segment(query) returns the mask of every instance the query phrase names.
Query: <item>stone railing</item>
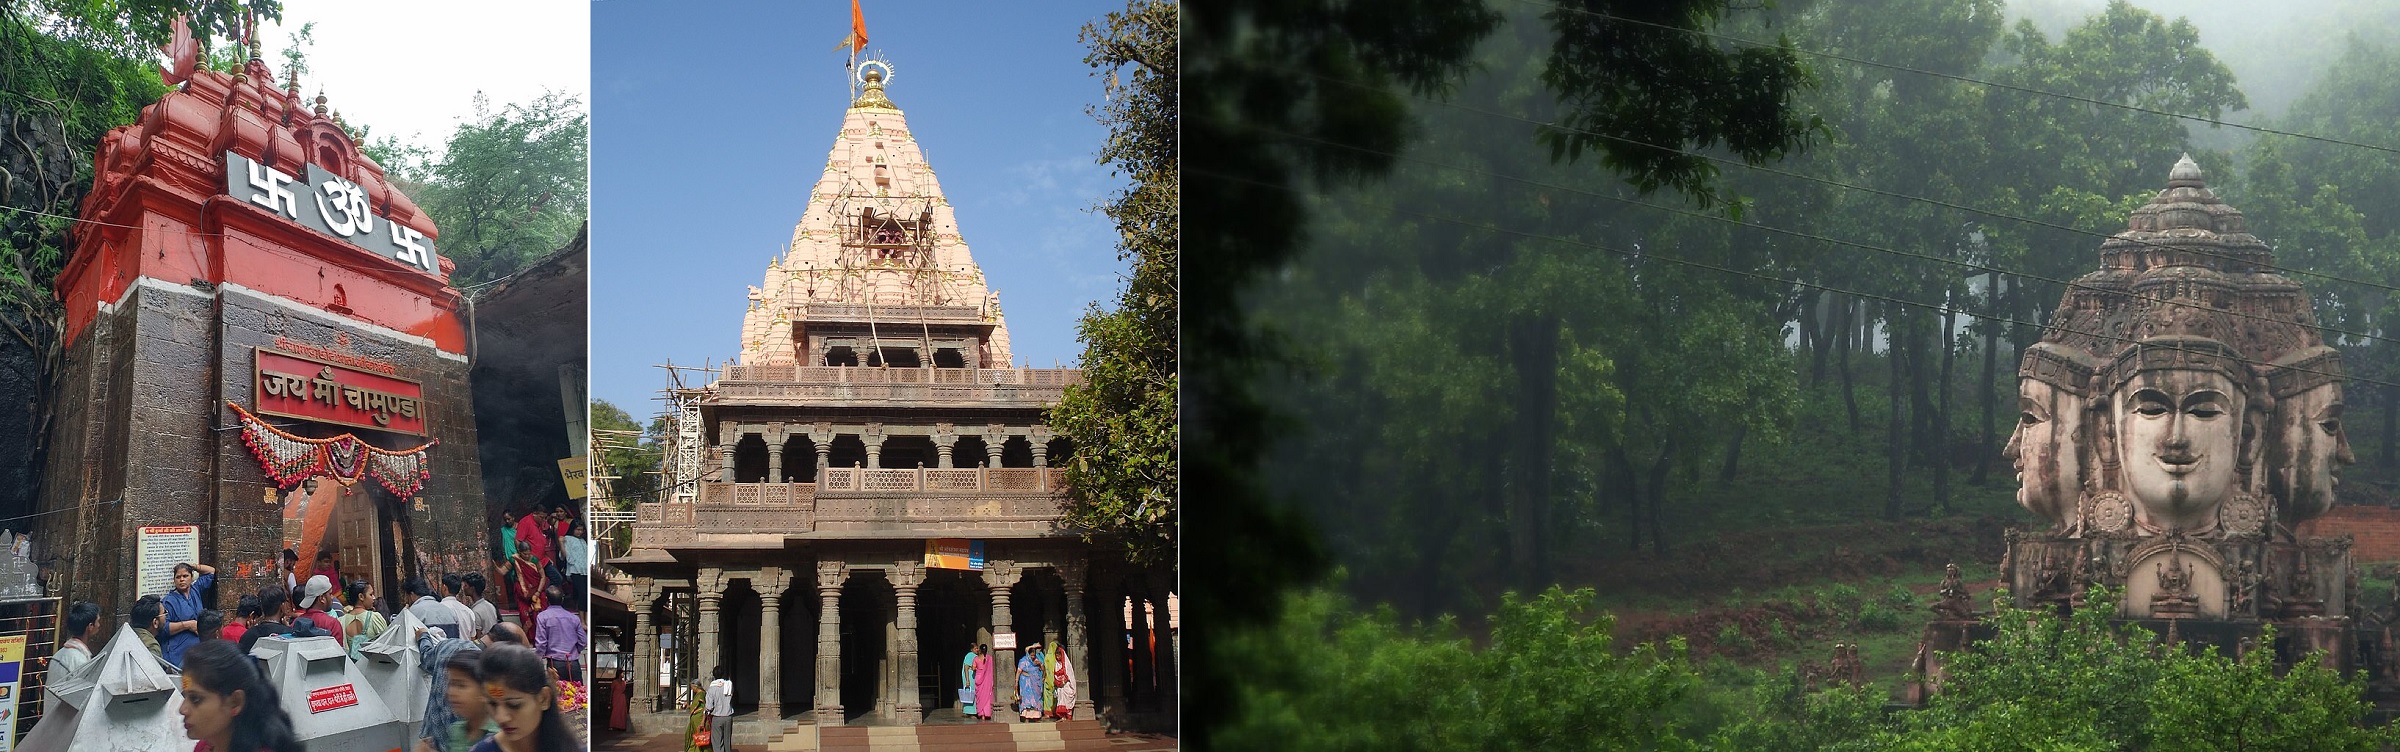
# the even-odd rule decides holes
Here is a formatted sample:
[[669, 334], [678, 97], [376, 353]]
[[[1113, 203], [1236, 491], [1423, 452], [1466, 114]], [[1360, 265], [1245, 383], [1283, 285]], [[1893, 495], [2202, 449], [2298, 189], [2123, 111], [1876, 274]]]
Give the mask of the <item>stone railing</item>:
[[981, 322], [984, 318], [983, 310], [976, 306], [918, 305], [874, 305], [831, 303], [812, 303], [807, 305], [802, 315], [813, 321], [870, 321], [887, 323], [930, 322]]
[[814, 484], [815, 492], [824, 495], [857, 493], [923, 492], [937, 494], [948, 492], [965, 493], [1010, 493], [1043, 494], [1065, 487], [1064, 470], [1057, 468], [866, 469], [860, 468], [828, 468], [823, 470], [820, 483]]
[[800, 366], [791, 364], [728, 365], [723, 381], [727, 384], [766, 383], [820, 385], [843, 384], [916, 384], [972, 386], [1042, 386], [1057, 387], [1084, 383], [1082, 369], [901, 368]]
[[698, 503], [653, 502], [637, 505], [633, 548], [651, 549], [704, 544], [702, 536], [793, 535], [828, 532], [884, 531], [942, 533], [954, 531], [1022, 530], [1039, 534], [1051, 531], [1061, 511], [1061, 502], [1051, 490], [1064, 484], [1063, 470], [1038, 468], [888, 469], [833, 468], [824, 471], [824, 483], [700, 483]]

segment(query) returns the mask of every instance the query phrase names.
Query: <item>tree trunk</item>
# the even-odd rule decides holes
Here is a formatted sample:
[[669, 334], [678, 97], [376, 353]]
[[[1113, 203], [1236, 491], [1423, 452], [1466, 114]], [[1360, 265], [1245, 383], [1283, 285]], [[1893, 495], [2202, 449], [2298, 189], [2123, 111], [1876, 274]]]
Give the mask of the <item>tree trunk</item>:
[[1887, 462], [1888, 476], [1887, 497], [1884, 515], [1887, 519], [1900, 519], [1902, 512], [1902, 487], [1906, 461], [1905, 430], [1904, 376], [1901, 360], [1900, 336], [1902, 312], [1897, 304], [1888, 304], [1886, 315], [1888, 380], [1887, 397], [1889, 416], [1887, 423]]
[[1642, 540], [1642, 509], [1645, 499], [1640, 481], [1621, 440], [1612, 444], [1609, 449], [1609, 458], [1612, 471], [1621, 481], [1621, 490], [1625, 504], [1629, 551], [1639, 553]]
[[1997, 349], [2000, 324], [1996, 321], [2000, 303], [1999, 276], [1996, 271], [1988, 274], [1984, 343], [1984, 358], [1981, 383], [1981, 429], [1978, 435], [1977, 459], [1969, 485], [1980, 487], [1986, 484], [1992, 459], [2000, 453], [1990, 446], [1995, 440], [1995, 416], [1998, 398], [1997, 387]]
[[1729, 442], [1728, 448], [1719, 477], [1720, 482], [1729, 483], [1735, 480], [1746, 434], [1748, 428], [1747, 424], [1736, 425], [1735, 431]]
[[1829, 346], [1836, 337], [1825, 313], [1818, 310], [1831, 300], [1829, 293], [1818, 291], [1807, 305], [1802, 306], [1800, 327], [1804, 343], [1809, 348], [1810, 362], [1808, 386], [1813, 387], [1823, 382]]
[[1951, 439], [1950, 426], [1950, 395], [1956, 348], [1955, 332], [1956, 314], [1954, 306], [1946, 306], [1941, 321], [1942, 330], [1939, 339], [1943, 348], [1934, 406], [1934, 501], [1937, 508], [1946, 511], [1951, 498], [1949, 480], [1952, 459], [1948, 451]]
[[2381, 447], [2380, 451], [2382, 468], [2377, 469], [2384, 473], [2390, 473], [2395, 466], [2400, 464], [2400, 442], [2400, 411], [2400, 386], [2386, 386], [2385, 391], [2385, 405]]
[[1650, 526], [1650, 537], [1654, 555], [1663, 558], [1667, 553], [1663, 529], [1663, 509], [1666, 484], [1678, 449], [1678, 442], [1672, 432], [1667, 432], [1667, 436], [1658, 458], [1651, 468], [1650, 476], [1648, 519]]
[[1843, 300], [1841, 306], [1837, 349], [1838, 353], [1837, 364], [1851, 433], [1862, 432], [1862, 419], [1857, 402], [1855, 381], [1853, 376], [1852, 365], [1854, 351], [1872, 347], [1861, 348], [1856, 325], [1854, 327], [1855, 305], [1853, 301]]
[[1510, 493], [1511, 558], [1517, 583], [1531, 588], [1544, 579], [1548, 562], [1546, 545], [1555, 428], [1559, 322], [1555, 317], [1532, 315], [1515, 318], [1508, 326], [1509, 350], [1517, 375], [1515, 429], [1512, 433], [1511, 473], [1504, 486]]

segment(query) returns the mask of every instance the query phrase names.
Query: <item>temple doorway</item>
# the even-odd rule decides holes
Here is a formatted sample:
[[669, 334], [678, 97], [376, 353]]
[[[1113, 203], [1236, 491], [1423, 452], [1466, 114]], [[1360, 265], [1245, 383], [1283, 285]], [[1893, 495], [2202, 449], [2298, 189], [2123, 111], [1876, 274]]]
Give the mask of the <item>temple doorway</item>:
[[840, 603], [841, 653], [840, 696], [846, 723], [871, 715], [890, 718], [888, 688], [893, 684], [891, 671], [896, 662], [892, 660], [894, 595], [888, 582], [881, 573], [861, 570], [852, 573], [844, 587]]
[[979, 572], [936, 569], [928, 571], [925, 582], [920, 586], [917, 601], [917, 620], [921, 703], [929, 720], [959, 720], [958, 690], [963, 687], [963, 664], [968, 653], [975, 645], [991, 643], [989, 594]]

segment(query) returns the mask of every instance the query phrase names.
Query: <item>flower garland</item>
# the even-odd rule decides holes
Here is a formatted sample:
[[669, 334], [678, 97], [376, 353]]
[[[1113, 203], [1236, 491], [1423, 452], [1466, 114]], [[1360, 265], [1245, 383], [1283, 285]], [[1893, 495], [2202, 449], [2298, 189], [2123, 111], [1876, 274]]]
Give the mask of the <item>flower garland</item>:
[[300, 437], [272, 427], [235, 403], [228, 401], [243, 425], [244, 440], [278, 489], [288, 489], [313, 476], [329, 476], [346, 486], [355, 484], [362, 475], [369, 476], [402, 499], [413, 496], [430, 476], [428, 450], [440, 442], [437, 438], [410, 450], [388, 451], [372, 446], [350, 433], [323, 439]]

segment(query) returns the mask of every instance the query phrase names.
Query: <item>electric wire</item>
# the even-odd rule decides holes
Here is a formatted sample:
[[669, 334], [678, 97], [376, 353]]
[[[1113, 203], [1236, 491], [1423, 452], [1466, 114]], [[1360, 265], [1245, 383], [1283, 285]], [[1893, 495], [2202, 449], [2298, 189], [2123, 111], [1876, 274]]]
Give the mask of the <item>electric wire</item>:
[[[2072, 329], [2059, 324], [2042, 324], [1939, 304], [1931, 304], [1893, 296], [1842, 288], [1658, 254], [1624, 250], [1598, 243], [1475, 222], [1458, 218], [1403, 209], [1390, 203], [1353, 199], [1351, 203], [1384, 208], [1398, 214], [1519, 237], [1587, 248], [1639, 260], [1654, 260], [1784, 285], [1807, 288], [1940, 312], [1964, 315], [1993, 322], [2056, 331], [2137, 345], [2141, 340], [2131, 337]], [[2276, 364], [2237, 356], [2226, 356], [2230, 360], [2253, 366], [2284, 369], [2292, 372], [2326, 376], [2350, 382], [2400, 388], [2400, 383], [2329, 371]], [[1217, 180], [1290, 193], [1296, 196], [1313, 195], [1296, 187], [1278, 185], [1202, 168], [1187, 173]]]

